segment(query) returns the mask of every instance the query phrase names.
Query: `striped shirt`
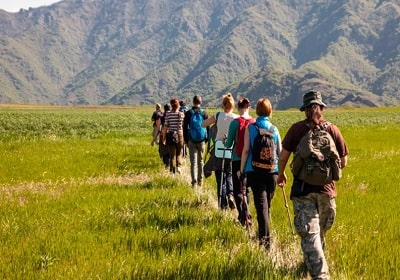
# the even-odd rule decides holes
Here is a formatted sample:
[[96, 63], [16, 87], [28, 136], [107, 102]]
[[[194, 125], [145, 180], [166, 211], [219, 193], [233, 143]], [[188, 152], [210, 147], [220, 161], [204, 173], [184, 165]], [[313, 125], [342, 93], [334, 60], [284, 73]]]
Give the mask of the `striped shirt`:
[[176, 131], [179, 133], [177, 134], [183, 135], [183, 126], [184, 114], [185, 113], [177, 111], [179, 112], [168, 111], [170, 112], [166, 112], [165, 123], [165, 127], [166, 125], [169, 129], [169, 131]]

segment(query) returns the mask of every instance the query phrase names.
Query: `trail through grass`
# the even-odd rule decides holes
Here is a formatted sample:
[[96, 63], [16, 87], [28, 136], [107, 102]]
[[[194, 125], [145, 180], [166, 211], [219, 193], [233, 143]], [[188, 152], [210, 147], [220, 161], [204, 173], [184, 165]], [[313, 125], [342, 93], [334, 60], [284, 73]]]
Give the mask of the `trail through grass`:
[[[276, 279], [308, 279], [301, 269], [302, 260], [298, 238], [293, 241], [282, 194], [278, 188], [272, 203], [273, 246], [270, 254], [259, 248], [256, 239], [256, 224], [252, 227], [250, 240], [245, 229], [238, 224], [235, 211], [218, 211], [214, 176], [206, 179], [204, 187], [192, 189], [190, 185], [188, 159], [186, 159], [183, 176], [174, 176], [165, 170], [155, 148], [150, 146], [151, 136], [150, 108], [93, 108], [89, 109], [41, 108], [0, 108], [0, 243], [0, 272], [3, 279]], [[398, 212], [399, 192], [397, 188], [400, 144], [400, 110], [396, 108], [378, 108], [374, 109], [344, 109], [327, 111], [326, 118], [339, 125], [350, 148], [349, 164], [344, 171], [344, 178], [338, 183], [337, 216], [333, 229], [328, 232], [326, 253], [333, 279], [400, 279]], [[296, 111], [274, 112], [273, 120], [283, 136], [293, 121], [302, 119], [302, 115]]]

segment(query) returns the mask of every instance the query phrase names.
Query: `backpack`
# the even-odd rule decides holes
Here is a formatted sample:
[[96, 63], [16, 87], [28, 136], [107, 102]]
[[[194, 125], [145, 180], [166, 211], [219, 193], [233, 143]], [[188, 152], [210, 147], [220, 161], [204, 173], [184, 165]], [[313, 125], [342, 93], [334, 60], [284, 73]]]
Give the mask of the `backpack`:
[[207, 135], [207, 131], [206, 128], [201, 125], [204, 120], [203, 114], [203, 110], [199, 109], [200, 110], [195, 110], [191, 109], [192, 113], [190, 121], [190, 139], [194, 142], [201, 142], [205, 140]]
[[311, 185], [323, 186], [332, 182], [340, 179], [342, 175], [339, 155], [332, 137], [326, 130], [331, 123], [326, 122], [321, 126], [317, 126], [311, 129], [303, 136], [298, 145], [291, 164], [291, 169], [294, 176]]
[[254, 119], [246, 119], [242, 117], [240, 117], [236, 119], [238, 121], [239, 125], [236, 138], [235, 144], [235, 148], [236, 154], [240, 157], [241, 157], [243, 148], [244, 146], [244, 138], [245, 130], [249, 123], [253, 123], [254, 121]]
[[274, 140], [274, 136], [273, 132], [274, 126], [272, 125], [270, 129], [263, 129], [259, 128], [257, 124], [255, 123], [253, 124], [257, 131], [257, 134], [253, 142], [251, 151], [252, 155], [252, 166], [254, 170], [259, 171], [263, 171], [271, 173], [271, 172], [275, 172], [277, 166], [276, 161], [277, 146]]

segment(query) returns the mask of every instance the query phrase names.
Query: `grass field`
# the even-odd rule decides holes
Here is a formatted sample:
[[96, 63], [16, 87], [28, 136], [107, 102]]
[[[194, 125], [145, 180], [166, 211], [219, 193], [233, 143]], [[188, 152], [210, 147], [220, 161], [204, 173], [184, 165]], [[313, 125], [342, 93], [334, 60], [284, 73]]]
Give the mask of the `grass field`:
[[[236, 221], [235, 211], [218, 212], [214, 177], [207, 178], [203, 188], [191, 189], [187, 162], [182, 176], [173, 176], [165, 170], [155, 148], [150, 146], [152, 107], [97, 107], [3, 106], [0, 109], [0, 274], [2, 279], [308, 279], [299, 268], [302, 261], [299, 239], [293, 240], [282, 195], [278, 189], [272, 204], [273, 247], [269, 253], [259, 248], [255, 239], [256, 226], [252, 226], [251, 239]], [[338, 125], [346, 139], [350, 151], [348, 167], [344, 168], [344, 177], [338, 182], [337, 219], [327, 238], [327, 257], [333, 279], [400, 279], [399, 243], [400, 237], [399, 221], [400, 133], [400, 108], [384, 108], [362, 109], [343, 108], [328, 110], [325, 117]], [[303, 119], [303, 114], [294, 110], [274, 112], [272, 119], [283, 137], [292, 122]]]

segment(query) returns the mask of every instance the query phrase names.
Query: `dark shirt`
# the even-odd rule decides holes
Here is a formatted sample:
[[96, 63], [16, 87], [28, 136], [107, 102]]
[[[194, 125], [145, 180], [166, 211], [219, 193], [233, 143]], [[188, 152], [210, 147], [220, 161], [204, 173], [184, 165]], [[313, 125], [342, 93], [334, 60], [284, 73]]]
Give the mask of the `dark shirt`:
[[[284, 138], [282, 142], [282, 147], [290, 152], [295, 152], [298, 145], [303, 136], [309, 131], [308, 120], [304, 120], [296, 123], [291, 126]], [[336, 197], [336, 188], [334, 182], [333, 182], [322, 187], [320, 186], [315, 186], [308, 184], [304, 183], [295, 177], [294, 179], [291, 196], [302, 196], [312, 192], [323, 193]], [[346, 145], [345, 141], [340, 131], [337, 126], [331, 123], [326, 129], [326, 130], [332, 137], [334, 141], [340, 158], [348, 155], [348, 149]], [[299, 188], [301, 188], [299, 192]]]
[[[183, 129], [184, 139], [185, 143], [188, 143], [190, 139], [190, 122], [193, 114], [195, 110], [200, 110], [200, 107], [198, 106], [193, 106], [191, 110], [186, 111], [183, 125]], [[202, 112], [203, 118], [204, 120], [208, 119], [208, 115], [206, 111], [204, 109]], [[207, 127], [207, 136], [209, 131], [209, 130]]]
[[157, 110], [153, 112], [151, 119], [153, 123], [153, 128], [156, 124], [156, 121], [162, 117], [163, 115], [162, 111], [161, 110]]

